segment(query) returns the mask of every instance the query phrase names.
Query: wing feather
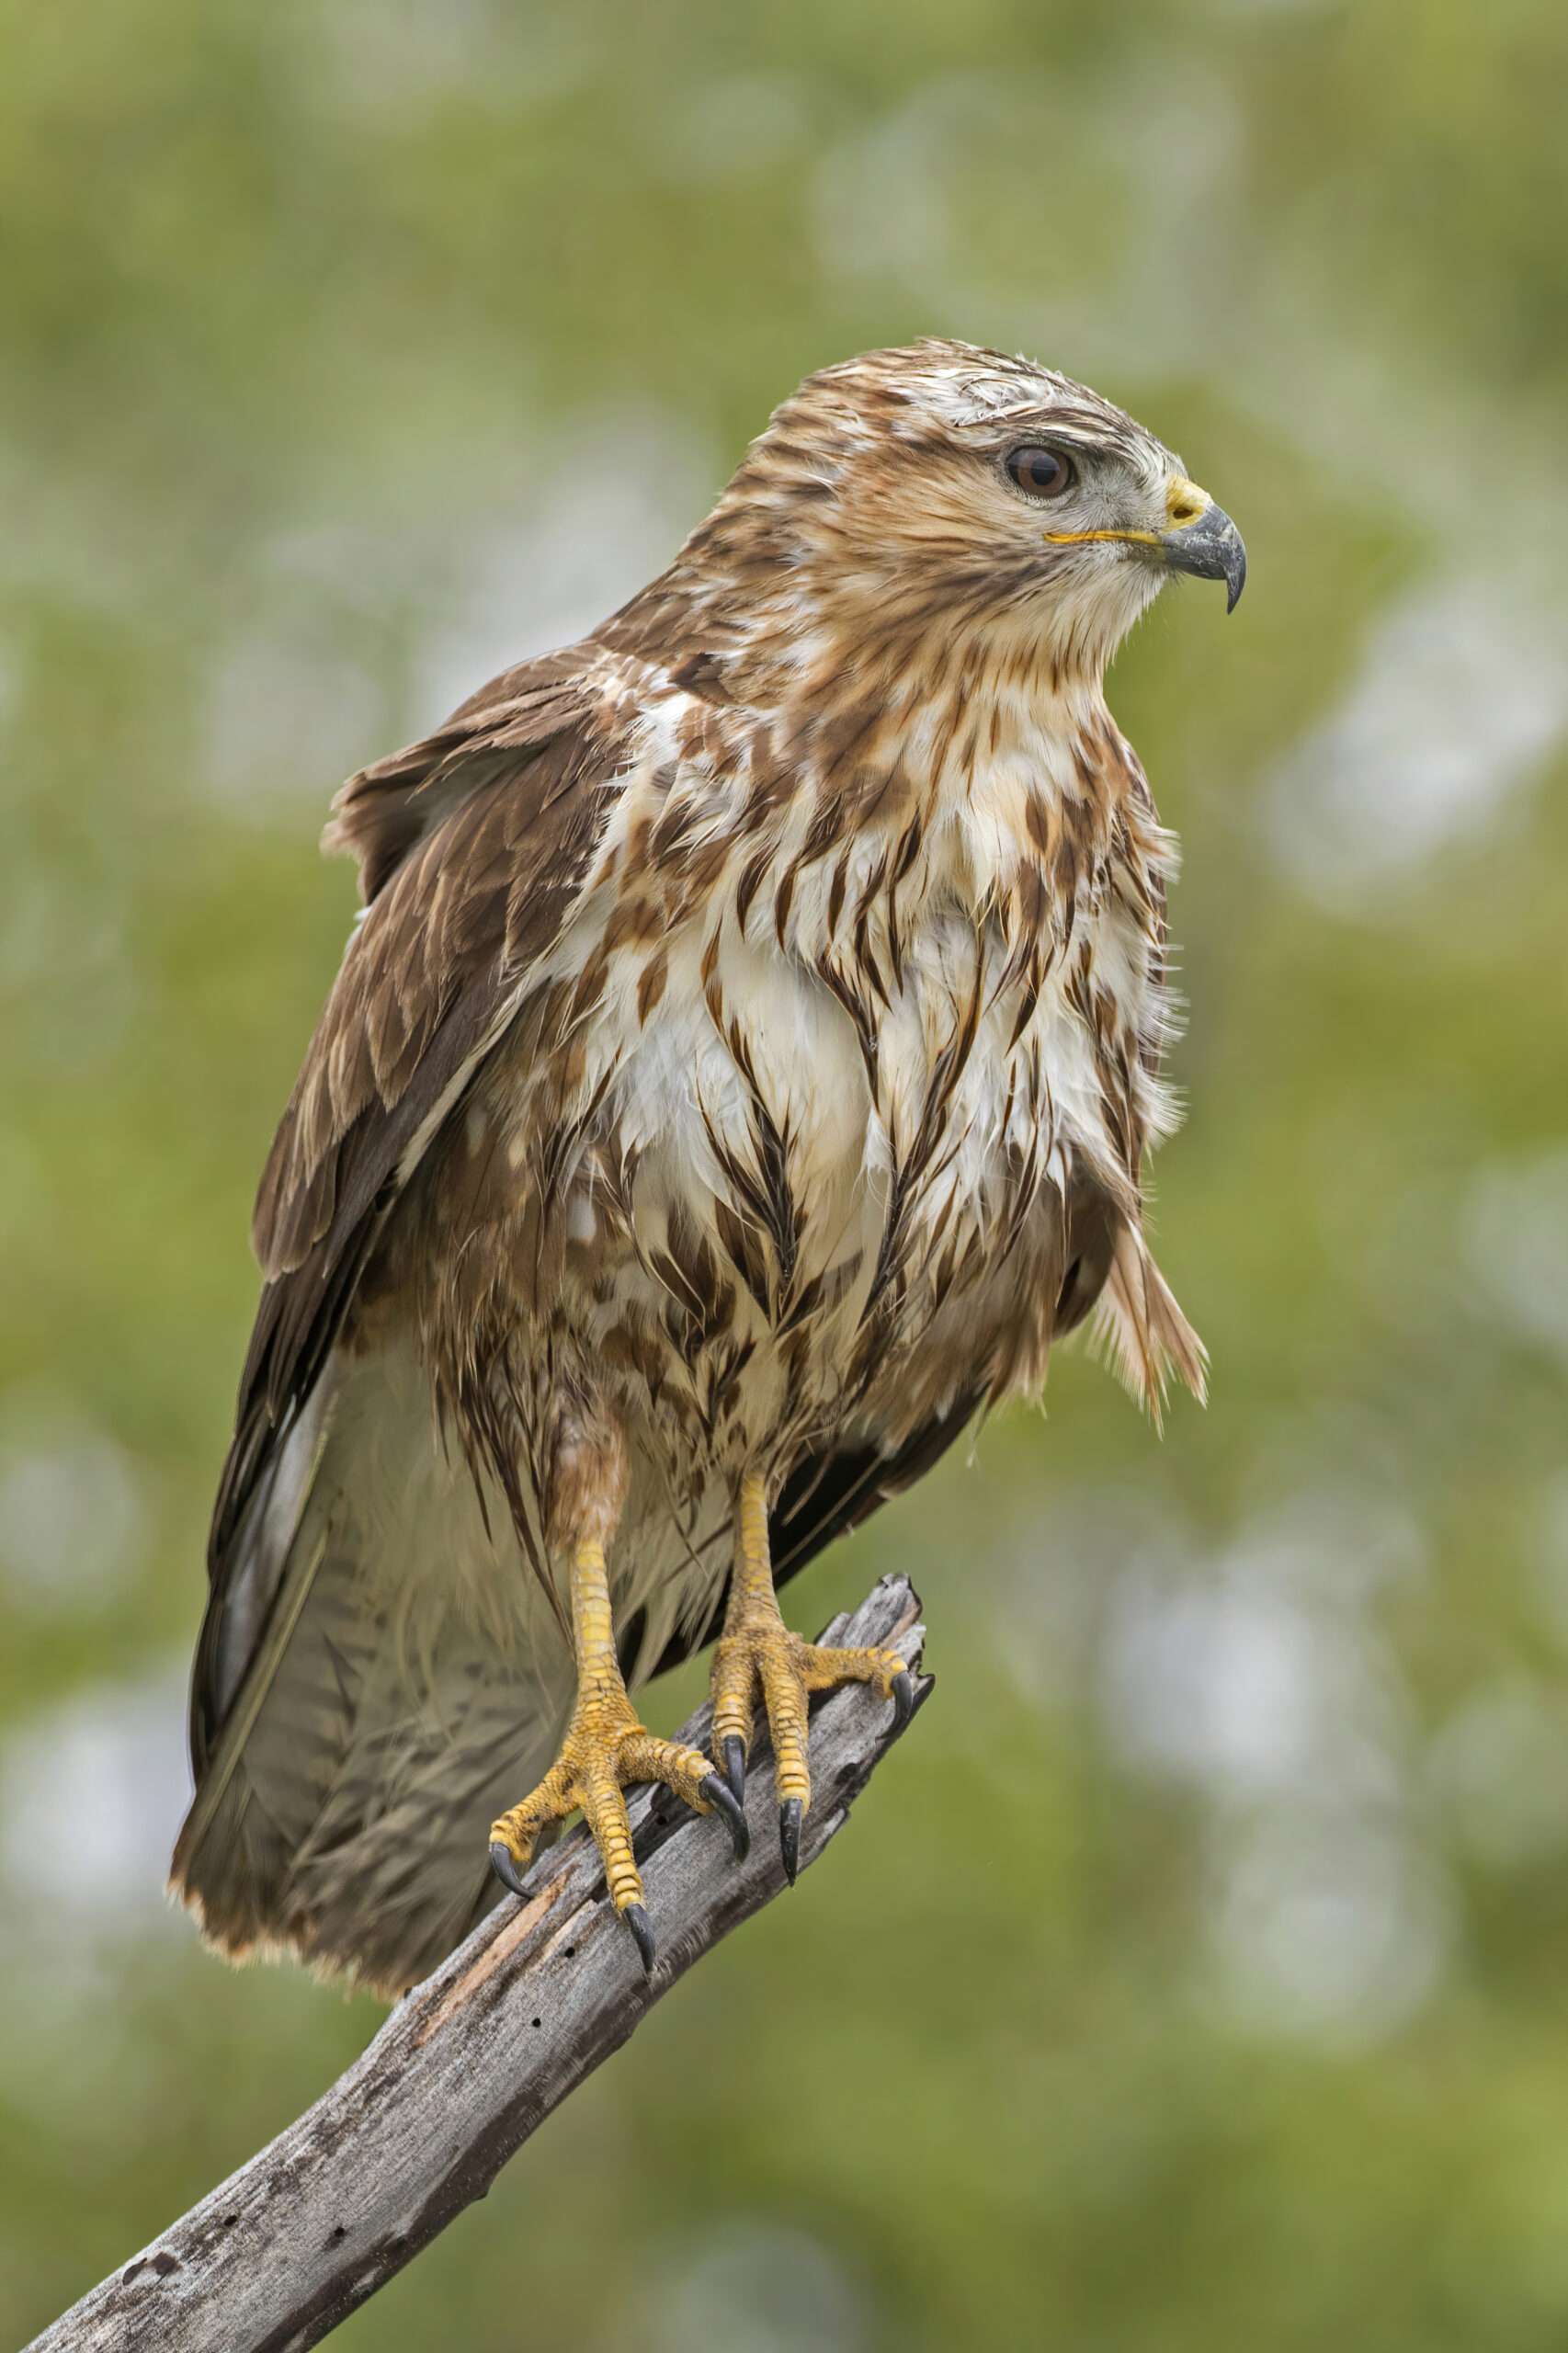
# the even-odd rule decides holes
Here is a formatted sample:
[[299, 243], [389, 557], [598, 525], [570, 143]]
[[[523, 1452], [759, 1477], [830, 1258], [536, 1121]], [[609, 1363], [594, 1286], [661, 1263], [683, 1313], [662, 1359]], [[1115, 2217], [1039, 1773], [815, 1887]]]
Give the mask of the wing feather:
[[504, 674], [432, 735], [354, 777], [339, 794], [324, 842], [358, 858], [365, 905], [275, 1138], [257, 1193], [252, 1238], [266, 1279], [240, 1387], [234, 1435], [220, 1483], [209, 1546], [210, 1601], [192, 1685], [191, 1748], [199, 1778], [250, 1658], [256, 1654], [282, 1564], [246, 1538], [267, 1516], [248, 1509], [274, 1475], [279, 1449], [319, 1381], [380, 1230], [413, 1171], [505, 1028], [535, 968], [557, 939], [580, 893], [613, 796], [605, 790], [625, 767], [643, 675], [631, 660], [587, 643]]

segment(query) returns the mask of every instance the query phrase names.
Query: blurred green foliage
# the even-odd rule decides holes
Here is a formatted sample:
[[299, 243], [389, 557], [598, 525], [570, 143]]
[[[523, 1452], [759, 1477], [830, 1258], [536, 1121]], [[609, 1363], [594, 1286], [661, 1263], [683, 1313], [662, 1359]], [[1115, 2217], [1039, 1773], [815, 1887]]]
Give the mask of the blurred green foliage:
[[[501, 662], [590, 624], [664, 561], [778, 397], [824, 359], [928, 330], [1024, 347], [1100, 385], [1177, 447], [1248, 535], [1252, 590], [1231, 625], [1203, 594], [1168, 596], [1120, 661], [1113, 696], [1189, 856], [1175, 912], [1192, 1028], [1176, 1060], [1192, 1118], [1159, 1165], [1161, 1254], [1216, 1361], [1210, 1412], [1178, 1406], [1162, 1444], [1084, 1357], [1059, 1362], [1045, 1417], [1014, 1416], [791, 1590], [807, 1626], [899, 1563], [925, 1593], [939, 1693], [820, 1872], [724, 1948], [511, 2167], [494, 2193], [341, 2335], [344, 2346], [843, 2347], [1547, 2353], [1568, 2333], [1568, 1064], [1562, 417], [1568, 15], [1534, 0], [1182, 0], [530, 7], [492, 0], [142, 0], [10, 7], [0, 80], [0, 206], [8, 358], [0, 388], [0, 700], [7, 859], [0, 968], [0, 1208], [6, 1262], [0, 1403], [0, 2337], [26, 2336], [287, 2121], [360, 2048], [377, 2016], [290, 1972], [227, 1972], [156, 1892], [182, 1797], [181, 1685], [201, 1602], [204, 1525], [254, 1290], [244, 1239], [250, 1187], [348, 921], [351, 879], [310, 850], [336, 777], [427, 725]], [[697, 1684], [654, 1695], [673, 1724]]]

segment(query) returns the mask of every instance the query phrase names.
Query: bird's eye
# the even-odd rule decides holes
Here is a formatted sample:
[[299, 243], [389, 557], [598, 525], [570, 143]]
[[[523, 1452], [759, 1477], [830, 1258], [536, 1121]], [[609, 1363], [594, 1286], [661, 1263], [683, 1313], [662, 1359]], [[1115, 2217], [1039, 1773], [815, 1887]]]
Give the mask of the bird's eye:
[[1073, 485], [1074, 472], [1070, 462], [1057, 451], [1040, 445], [1026, 445], [1011, 451], [1006, 460], [1006, 469], [1010, 478], [1018, 488], [1033, 495], [1049, 498], [1060, 497]]

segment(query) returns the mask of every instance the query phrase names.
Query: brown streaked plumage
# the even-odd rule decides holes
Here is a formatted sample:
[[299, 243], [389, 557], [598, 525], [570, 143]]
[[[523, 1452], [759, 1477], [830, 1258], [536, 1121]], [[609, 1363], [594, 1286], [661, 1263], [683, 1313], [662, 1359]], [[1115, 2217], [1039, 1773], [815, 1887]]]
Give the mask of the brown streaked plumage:
[[[326, 838], [357, 857], [365, 907], [263, 1173], [254, 1230], [265, 1283], [215, 1514], [191, 1718], [198, 1792], [175, 1855], [174, 1881], [225, 1950], [278, 1947], [393, 1991], [431, 1967], [487, 1904], [485, 1840], [509, 1885], [539, 1836], [580, 1802], [604, 1848], [611, 1892], [646, 1952], [652, 1941], [618, 1789], [650, 1775], [732, 1816], [756, 1706], [773, 1730], [787, 1859], [808, 1796], [805, 1694], [854, 1677], [900, 1696], [896, 1659], [813, 1651], [781, 1627], [773, 1585], [923, 1472], [981, 1408], [1040, 1385], [1053, 1340], [1095, 1313], [1126, 1378], [1156, 1411], [1170, 1370], [1200, 1392], [1203, 1354], [1150, 1257], [1142, 1229], [1143, 1162], [1173, 1116], [1160, 1082], [1168, 837], [1100, 689], [1109, 654], [1173, 568], [1241, 584], [1240, 539], [1152, 436], [1089, 391], [1018, 358], [933, 341], [824, 370], [782, 406], [668, 571], [580, 644], [505, 673], [431, 736], [346, 785]], [[639, 1725], [626, 1691], [718, 1633], [715, 1733], [726, 1779]]]

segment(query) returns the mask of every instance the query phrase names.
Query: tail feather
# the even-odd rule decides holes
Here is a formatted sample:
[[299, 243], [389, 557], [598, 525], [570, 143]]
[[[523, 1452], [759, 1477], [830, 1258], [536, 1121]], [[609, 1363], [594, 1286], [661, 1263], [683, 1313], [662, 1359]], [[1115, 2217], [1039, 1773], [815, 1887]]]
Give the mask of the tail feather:
[[[378, 1398], [340, 1397], [305, 1494], [290, 1489], [291, 1529], [282, 1543], [264, 1505], [239, 1541], [270, 1561], [276, 1586], [261, 1632], [214, 1735], [174, 1859], [170, 1881], [213, 1942], [233, 1958], [283, 1950], [391, 1995], [426, 1973], [479, 1918], [491, 1900], [484, 1836], [491, 1820], [528, 1789], [552, 1756], [571, 1702], [571, 1663], [522, 1563], [493, 1540], [465, 1471], [447, 1464], [430, 1440], [426, 1410], [389, 1484], [384, 1422], [397, 1400], [386, 1383]], [[214, 1610], [244, 1584], [245, 1558], [227, 1565]], [[367, 1449], [356, 1434], [374, 1427], [382, 1442]]]

